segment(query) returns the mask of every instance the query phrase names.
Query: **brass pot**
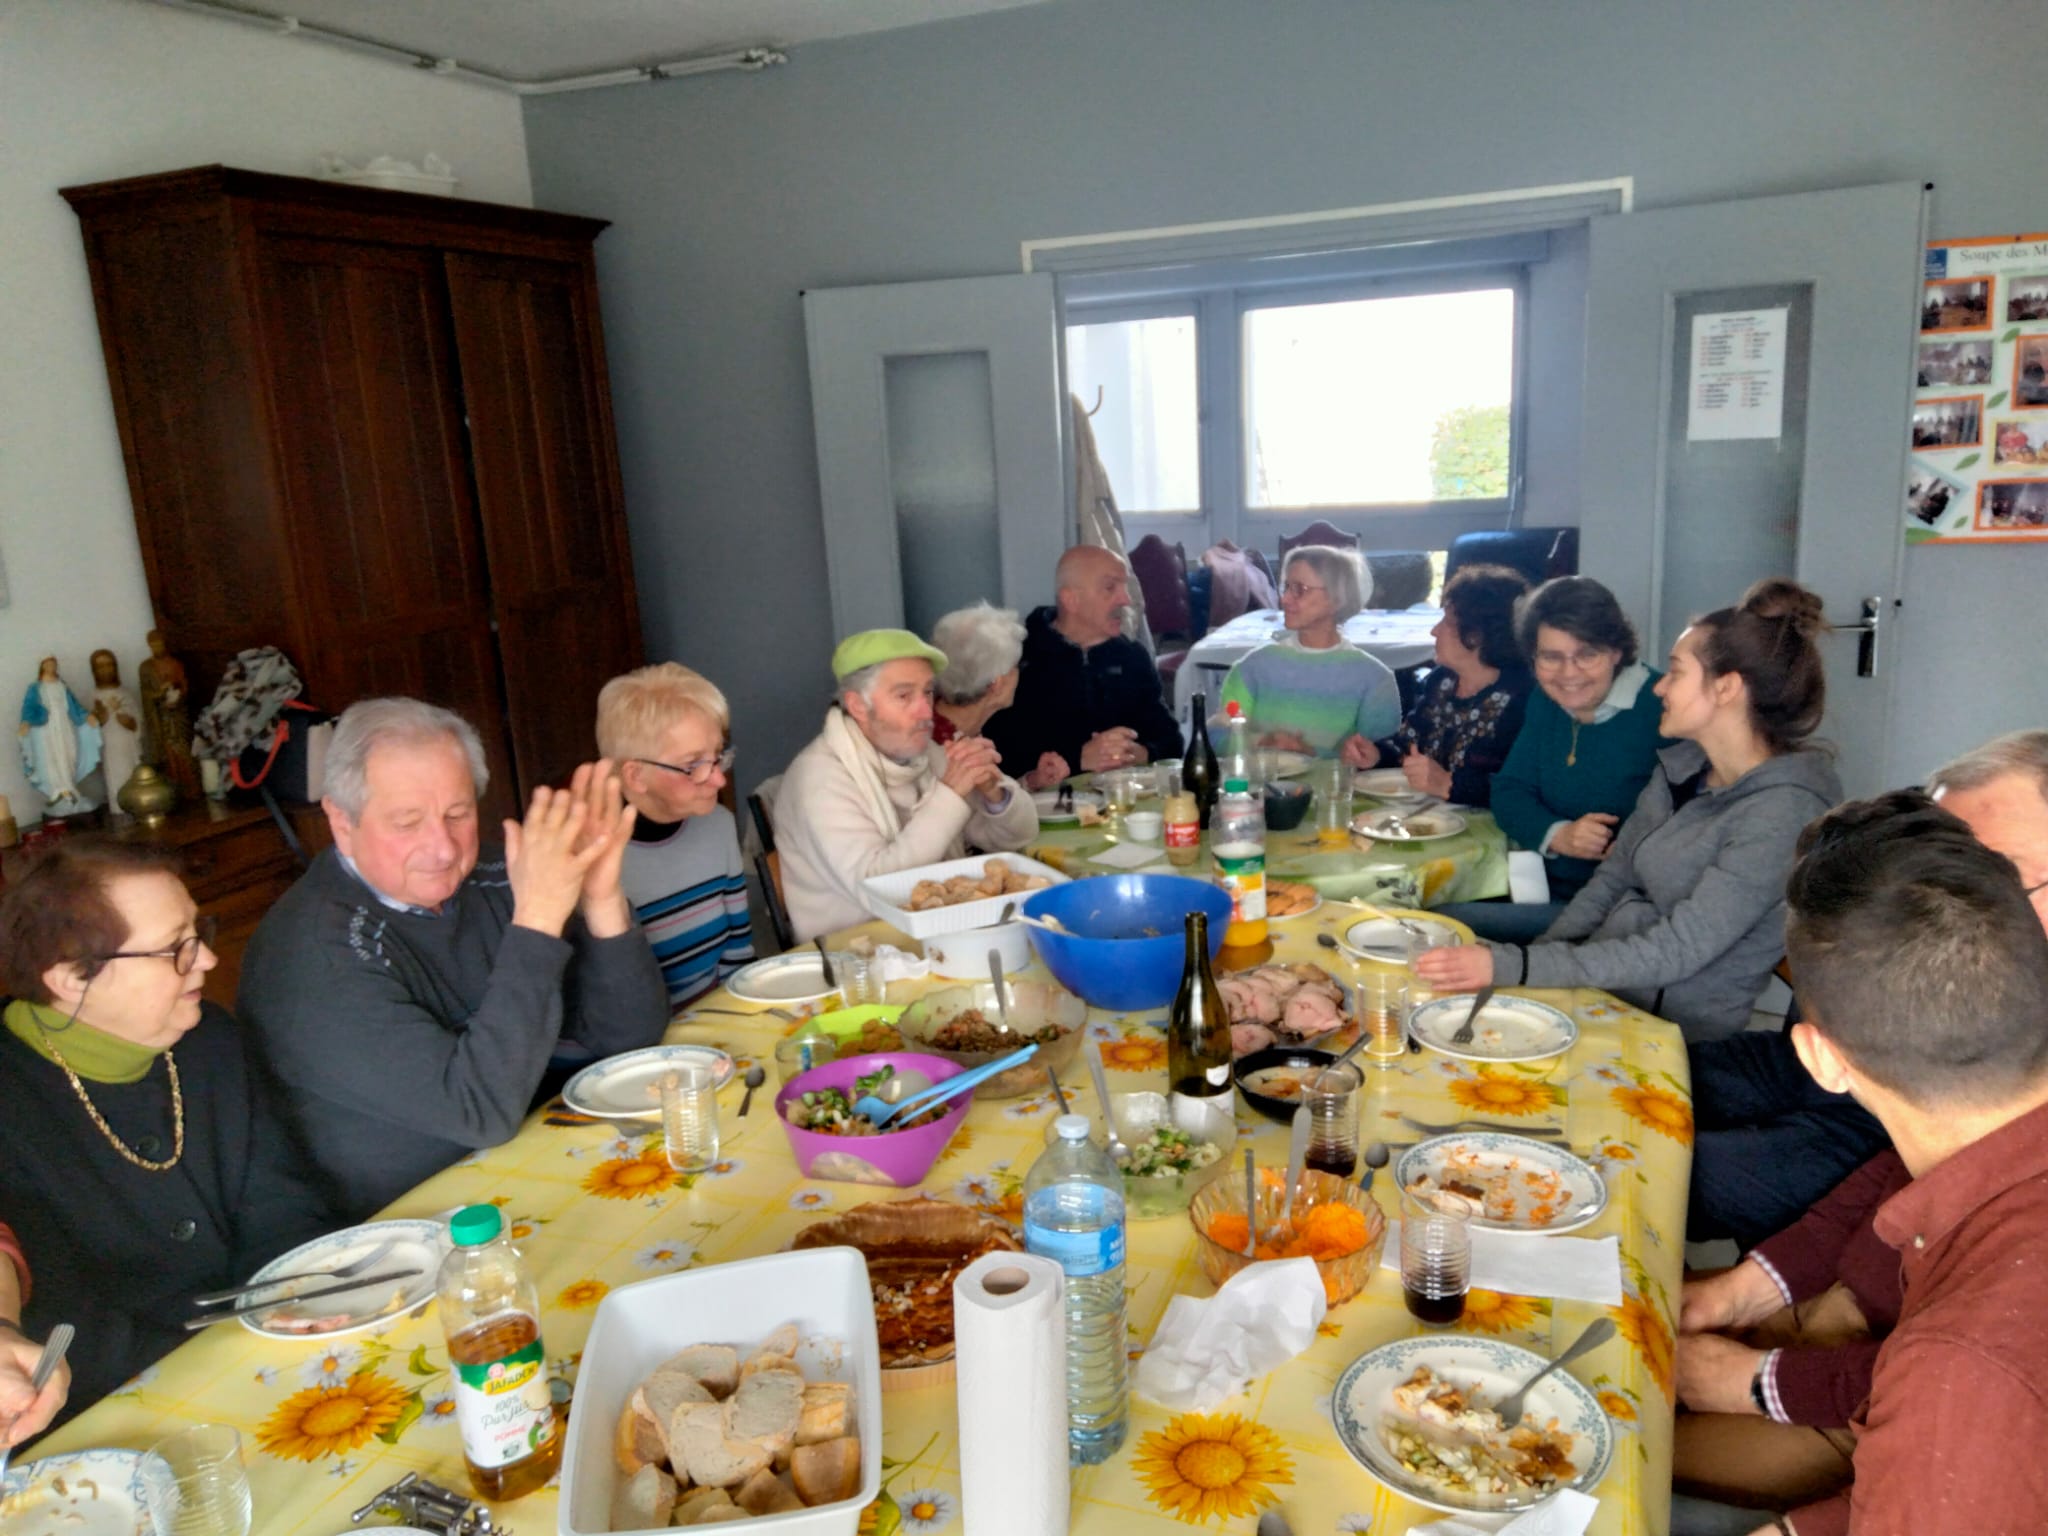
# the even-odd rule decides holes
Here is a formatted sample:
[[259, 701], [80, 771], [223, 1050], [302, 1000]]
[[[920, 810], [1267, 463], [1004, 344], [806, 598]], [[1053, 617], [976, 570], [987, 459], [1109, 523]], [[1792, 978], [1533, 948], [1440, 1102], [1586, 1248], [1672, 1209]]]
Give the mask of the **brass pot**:
[[178, 798], [175, 786], [161, 775], [155, 767], [145, 763], [138, 766], [116, 798], [121, 809], [138, 819], [145, 827], [154, 828], [162, 826]]

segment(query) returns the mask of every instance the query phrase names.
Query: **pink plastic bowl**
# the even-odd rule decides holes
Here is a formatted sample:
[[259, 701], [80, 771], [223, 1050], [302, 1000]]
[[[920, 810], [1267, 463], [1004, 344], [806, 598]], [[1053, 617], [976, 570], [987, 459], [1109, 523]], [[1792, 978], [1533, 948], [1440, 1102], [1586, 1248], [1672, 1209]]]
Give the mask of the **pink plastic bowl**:
[[936, 1085], [960, 1074], [965, 1068], [941, 1057], [916, 1053], [890, 1052], [842, 1058], [795, 1076], [776, 1094], [775, 1107], [801, 1171], [807, 1178], [906, 1188], [920, 1185], [968, 1114], [973, 1094], [965, 1093], [947, 1103], [945, 1114], [937, 1121], [910, 1129], [862, 1137], [828, 1135], [797, 1127], [788, 1119], [788, 1106], [805, 1092], [834, 1087], [851, 1094], [853, 1082], [885, 1065], [921, 1073]]

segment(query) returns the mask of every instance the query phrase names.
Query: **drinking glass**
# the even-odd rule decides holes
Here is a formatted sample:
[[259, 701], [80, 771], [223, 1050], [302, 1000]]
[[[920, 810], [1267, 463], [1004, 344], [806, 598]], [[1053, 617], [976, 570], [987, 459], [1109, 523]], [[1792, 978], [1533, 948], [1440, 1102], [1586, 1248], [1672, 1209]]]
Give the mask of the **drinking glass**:
[[1455, 931], [1424, 925], [1419, 933], [1406, 933], [1405, 942], [1407, 967], [1409, 977], [1408, 1002], [1411, 1009], [1435, 997], [1433, 989], [1415, 975], [1415, 966], [1418, 959], [1430, 950], [1448, 947], [1457, 947], [1461, 942]]
[[884, 986], [874, 956], [854, 951], [834, 951], [832, 955], [833, 971], [838, 980], [842, 1006], [849, 1008], [884, 1002]]
[[836, 1059], [836, 1042], [833, 1037], [822, 1033], [791, 1035], [778, 1041], [773, 1051], [779, 1083], [786, 1083], [796, 1076]]
[[1405, 1301], [1411, 1314], [1430, 1327], [1444, 1327], [1461, 1318], [1470, 1280], [1470, 1233], [1465, 1219], [1426, 1209], [1410, 1201], [1404, 1203], [1400, 1235], [1402, 1281]]
[[1129, 771], [1099, 775], [1097, 781], [1105, 796], [1105, 813], [1113, 824], [1121, 825], [1123, 818], [1136, 802], [1136, 785]]
[[144, 1495], [156, 1536], [249, 1536], [253, 1517], [252, 1499], [238, 1432], [230, 1426], [200, 1424], [174, 1434], [155, 1444], [141, 1466]]
[[1305, 1165], [1347, 1180], [1357, 1169], [1359, 1150], [1359, 1100], [1364, 1076], [1349, 1063], [1343, 1066], [1316, 1073], [1305, 1078], [1299, 1113], [1309, 1114], [1310, 1124]]
[[1314, 785], [1316, 796], [1316, 828], [1319, 843], [1332, 847], [1349, 847], [1353, 795], [1353, 770], [1349, 764], [1337, 759], [1315, 764]]
[[1177, 758], [1159, 759], [1153, 766], [1157, 790], [1162, 801], [1181, 792], [1183, 784], [1182, 776], [1183, 760]]
[[1355, 1019], [1368, 1038], [1362, 1054], [1377, 1061], [1390, 1062], [1399, 1060], [1405, 1053], [1409, 982], [1406, 972], [1375, 966], [1359, 966], [1352, 977]]
[[673, 1170], [685, 1173], [701, 1173], [717, 1162], [720, 1146], [715, 1070], [706, 1064], [684, 1062], [678, 1064], [661, 1079], [661, 1107], [666, 1161]]

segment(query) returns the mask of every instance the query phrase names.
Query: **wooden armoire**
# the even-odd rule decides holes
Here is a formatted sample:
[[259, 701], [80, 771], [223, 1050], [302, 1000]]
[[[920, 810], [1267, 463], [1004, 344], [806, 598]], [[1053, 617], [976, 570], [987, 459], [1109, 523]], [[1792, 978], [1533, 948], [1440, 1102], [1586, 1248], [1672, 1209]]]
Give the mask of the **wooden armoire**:
[[199, 702], [209, 699], [227, 659], [249, 645], [277, 644], [301, 669], [309, 702], [333, 712], [362, 697], [403, 692], [451, 707], [478, 726], [493, 767], [487, 814], [510, 814], [539, 783], [558, 783], [591, 754], [595, 696], [604, 680], [639, 663], [641, 648], [592, 257], [600, 220], [212, 166], [63, 190], [79, 217], [150, 592], [170, 650], [186, 661]]

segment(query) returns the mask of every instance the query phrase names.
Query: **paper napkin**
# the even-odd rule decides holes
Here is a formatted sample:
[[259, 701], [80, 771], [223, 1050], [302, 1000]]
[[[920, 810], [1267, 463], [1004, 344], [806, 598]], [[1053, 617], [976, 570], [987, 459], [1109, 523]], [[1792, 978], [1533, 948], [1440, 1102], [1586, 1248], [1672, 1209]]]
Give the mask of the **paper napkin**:
[[[1473, 1227], [1470, 1232], [1472, 1249], [1471, 1286], [1510, 1294], [1565, 1299], [1618, 1307], [1623, 1297], [1617, 1237], [1587, 1239], [1567, 1236], [1534, 1236], [1499, 1232]], [[1390, 1222], [1380, 1267], [1399, 1272], [1399, 1222]]]
[[1142, 1396], [1175, 1411], [1210, 1409], [1243, 1390], [1250, 1382], [1304, 1351], [1314, 1340], [1327, 1311], [1326, 1294], [1313, 1258], [1257, 1262], [1233, 1276], [1210, 1298], [1175, 1296], [1137, 1367], [1133, 1387]]
[[1563, 1489], [1537, 1506], [1518, 1515], [1488, 1515], [1467, 1513], [1444, 1517], [1410, 1527], [1409, 1536], [1582, 1536], [1598, 1507], [1598, 1499], [1572, 1489]]

